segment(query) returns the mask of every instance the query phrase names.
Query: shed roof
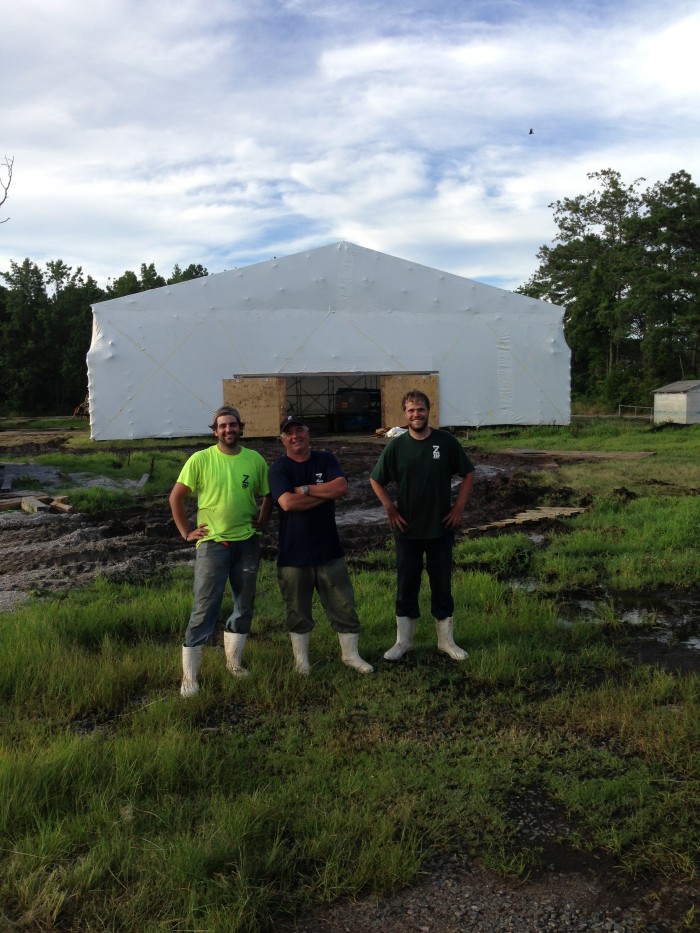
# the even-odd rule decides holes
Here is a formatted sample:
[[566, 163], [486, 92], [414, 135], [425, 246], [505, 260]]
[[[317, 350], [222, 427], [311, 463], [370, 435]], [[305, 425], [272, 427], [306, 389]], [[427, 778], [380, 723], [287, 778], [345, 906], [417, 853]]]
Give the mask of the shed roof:
[[700, 388], [700, 380], [680, 380], [666, 385], [655, 390], [654, 389], [654, 394], [659, 393], [683, 393]]

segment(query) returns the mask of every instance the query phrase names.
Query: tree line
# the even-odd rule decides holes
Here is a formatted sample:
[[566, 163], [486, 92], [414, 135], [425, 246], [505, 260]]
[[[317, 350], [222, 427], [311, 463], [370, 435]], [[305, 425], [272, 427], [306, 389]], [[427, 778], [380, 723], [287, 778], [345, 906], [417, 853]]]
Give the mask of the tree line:
[[554, 246], [543, 245], [537, 254], [540, 264], [532, 279], [517, 291], [564, 306], [565, 335], [572, 352], [572, 400], [602, 404], [611, 407], [621, 404], [651, 405], [651, 392], [669, 382], [699, 378], [700, 320], [700, 191], [686, 171], [675, 172], [665, 181], [641, 190], [643, 178], [626, 185], [618, 172], [608, 169], [587, 175], [597, 184], [592, 192], [552, 203], [557, 230]]
[[[650, 405], [652, 391], [667, 382], [700, 377], [700, 191], [686, 171], [675, 172], [667, 180], [642, 189], [643, 178], [626, 185], [617, 171], [607, 169], [587, 175], [596, 184], [593, 191], [551, 203], [557, 231], [552, 245], [543, 245], [538, 252], [539, 269], [516, 291], [563, 306], [566, 339], [572, 352], [572, 400], [581, 403]], [[140, 275], [128, 270], [102, 288], [79, 267], [74, 271], [61, 260], [46, 263], [45, 271], [27, 258], [0, 276], [0, 414], [68, 413], [87, 396], [86, 355], [92, 335], [92, 303], [208, 275], [204, 266], [192, 264], [182, 271], [177, 265], [167, 279], [158, 274], [153, 263], [140, 265]]]
[[206, 268], [193, 263], [183, 270], [177, 264], [167, 279], [158, 274], [153, 263], [141, 265], [139, 275], [129, 269], [103, 288], [79, 266], [75, 271], [61, 260], [47, 262], [44, 271], [34, 262], [26, 258], [22, 263], [11, 262], [10, 272], [0, 272], [0, 413], [5, 415], [26, 414], [69, 414], [85, 399], [87, 392], [86, 356], [92, 338], [92, 321], [91, 304], [208, 275]]

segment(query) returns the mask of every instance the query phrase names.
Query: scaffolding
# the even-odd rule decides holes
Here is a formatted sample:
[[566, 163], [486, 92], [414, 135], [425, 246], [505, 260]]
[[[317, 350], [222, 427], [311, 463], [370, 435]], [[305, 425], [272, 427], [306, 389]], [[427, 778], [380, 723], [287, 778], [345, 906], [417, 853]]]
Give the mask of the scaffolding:
[[380, 374], [333, 373], [291, 376], [286, 378], [286, 395], [287, 413], [297, 414], [310, 424], [321, 425], [329, 430], [333, 430], [336, 407], [336, 394], [339, 389], [376, 390], [380, 389]]

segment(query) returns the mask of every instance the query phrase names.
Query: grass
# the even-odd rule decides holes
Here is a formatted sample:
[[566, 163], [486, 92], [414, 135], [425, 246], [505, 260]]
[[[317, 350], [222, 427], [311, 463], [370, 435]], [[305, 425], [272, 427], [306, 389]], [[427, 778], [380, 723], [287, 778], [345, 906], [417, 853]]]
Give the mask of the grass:
[[[166, 496], [170, 491], [186, 458], [183, 454], [183, 447], [195, 449], [207, 443], [209, 438], [148, 439], [141, 441], [110, 441], [108, 447], [90, 440], [88, 426], [79, 421], [75, 432], [67, 436], [67, 441], [62, 452], [33, 455], [31, 461], [35, 465], [54, 467], [60, 475], [60, 484], [54, 491], [56, 495], [67, 495], [74, 509], [85, 513], [132, 504], [135, 492], [134, 485], [146, 475], [148, 479], [138, 489], [138, 494], [148, 496]], [[85, 486], [85, 478], [105, 478], [115, 486]], [[35, 482], [30, 476], [15, 480], [15, 487], [25, 486], [30, 489]], [[34, 418], [28, 425], [19, 423], [23, 430], [39, 429], [44, 422]], [[28, 457], [13, 457], [3, 453], [3, 459], [7, 462], [28, 463]], [[71, 419], [45, 419], [51, 424]]]
[[698, 839], [698, 683], [628, 665], [592, 625], [561, 629], [551, 603], [501, 585], [489, 574], [458, 572], [456, 583], [460, 639], [472, 653], [466, 666], [435, 655], [432, 624], [419, 626], [416, 662], [391, 667], [380, 654], [393, 639], [393, 622], [386, 608], [386, 581], [366, 571], [356, 577], [365, 626], [362, 652], [380, 667], [374, 676], [361, 677], [340, 665], [337, 639], [320, 623], [311, 639], [312, 677], [296, 678], [271, 565], [263, 566], [258, 617], [246, 658], [252, 676], [238, 681], [226, 674], [221, 648], [206, 651], [200, 695], [187, 704], [178, 699], [179, 639], [188, 610], [190, 581], [186, 570], [156, 586], [140, 587], [102, 583], [66, 598], [21, 609], [2, 618], [2, 748], [0, 759], [0, 834], [3, 839], [1, 888], [5, 914], [27, 928], [181, 930], [271, 930], [280, 918], [364, 890], [387, 892], [414, 880], [429, 853], [458, 844], [495, 871], [525, 873], [538, 863], [538, 852], [519, 837], [508, 811], [512, 793], [533, 787], [570, 813], [578, 828], [571, 844], [612, 854], [632, 875], [652, 870], [691, 877]]
[[[254, 631], [245, 650], [250, 677], [236, 680], [226, 672], [221, 647], [205, 650], [200, 694], [186, 703], [179, 698], [180, 644], [191, 602], [191, 576], [187, 567], [146, 586], [99, 582], [61, 598], [38, 601], [0, 617], [0, 867], [0, 901], [5, 922], [20, 930], [265, 931], [308, 909], [363, 892], [386, 893], [415, 881], [430, 854], [458, 847], [497, 873], [527, 875], [543, 858], [537, 843], [521, 836], [511, 804], [518, 796], [549, 801], [572, 828], [560, 840], [581, 851], [606, 856], [629, 878], [656, 875], [691, 880], [697, 876], [700, 827], [700, 684], [697, 678], [629, 662], [618, 649], [613, 606], [602, 600], [599, 624], [559, 625], [556, 594], [575, 585], [639, 588], [696, 583], [698, 507], [693, 494], [692, 444], [699, 462], [700, 433], [674, 433], [690, 486], [677, 473], [667, 496], [638, 479], [638, 499], [613, 494], [617, 487], [635, 485], [631, 460], [590, 464], [560, 470], [560, 477], [579, 494], [575, 476], [600, 489], [587, 513], [567, 520], [544, 548], [520, 532], [460, 541], [455, 554], [456, 635], [471, 655], [461, 666], [438, 654], [425, 591], [414, 656], [394, 666], [381, 657], [394, 638], [392, 603], [394, 576], [390, 551], [371, 556], [372, 571], [353, 564], [353, 579], [363, 625], [360, 650], [378, 669], [364, 678], [340, 664], [338, 643], [320, 611], [311, 642], [312, 676], [296, 677], [273, 565], [261, 567]], [[658, 445], [653, 475], [673, 477], [674, 449]], [[506, 579], [523, 573], [536, 582], [536, 591], [512, 588]], [[654, 435], [637, 430], [640, 449]]]

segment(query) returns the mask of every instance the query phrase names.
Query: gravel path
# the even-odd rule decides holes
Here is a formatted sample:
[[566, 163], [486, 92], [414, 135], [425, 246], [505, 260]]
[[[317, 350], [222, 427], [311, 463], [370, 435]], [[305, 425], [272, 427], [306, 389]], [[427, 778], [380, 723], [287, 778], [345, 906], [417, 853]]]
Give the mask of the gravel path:
[[294, 922], [275, 926], [275, 933], [433, 933], [677, 933], [700, 929], [684, 922], [692, 905], [693, 891], [686, 887], [668, 884], [654, 888], [632, 887], [616, 893], [600, 869], [589, 868], [579, 871], [549, 871], [538, 879], [524, 881], [500, 878], [458, 856], [448, 856], [431, 864], [426, 878], [416, 885], [387, 898], [368, 897], [339, 903]]

